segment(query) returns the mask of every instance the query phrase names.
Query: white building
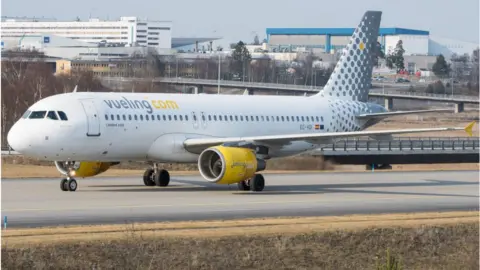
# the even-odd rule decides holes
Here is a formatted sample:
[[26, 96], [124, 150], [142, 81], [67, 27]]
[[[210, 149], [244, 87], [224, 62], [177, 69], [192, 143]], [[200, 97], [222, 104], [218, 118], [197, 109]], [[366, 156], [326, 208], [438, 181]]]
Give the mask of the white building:
[[123, 44], [126, 46], [136, 46], [136, 45], [161, 49], [170, 49], [172, 40], [171, 33], [172, 23], [169, 21], [158, 21], [142, 20], [136, 17], [122, 17], [118, 21], [105, 21], [97, 19], [91, 19], [88, 21], [46, 21], [14, 19], [2, 19], [2, 41], [6, 39], [10, 40], [15, 39], [21, 40], [23, 36], [30, 35], [39, 34], [44, 36], [43, 43], [49, 43], [49, 34], [59, 36], [90, 43], [100, 44], [108, 46], [108, 43]]

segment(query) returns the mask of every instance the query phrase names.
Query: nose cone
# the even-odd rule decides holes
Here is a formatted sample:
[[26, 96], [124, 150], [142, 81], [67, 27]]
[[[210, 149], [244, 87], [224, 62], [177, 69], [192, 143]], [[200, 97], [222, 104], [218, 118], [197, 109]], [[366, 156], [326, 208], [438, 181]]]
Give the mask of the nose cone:
[[21, 130], [19, 123], [15, 123], [12, 127], [8, 133], [7, 137], [7, 141], [10, 147], [15, 151], [22, 153], [27, 147], [28, 142], [26, 138], [24, 133]]

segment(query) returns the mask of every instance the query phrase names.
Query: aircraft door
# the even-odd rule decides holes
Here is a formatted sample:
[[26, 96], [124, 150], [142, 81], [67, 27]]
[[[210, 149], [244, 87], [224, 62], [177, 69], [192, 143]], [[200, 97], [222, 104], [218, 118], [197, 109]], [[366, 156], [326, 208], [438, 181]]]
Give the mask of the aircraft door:
[[202, 127], [205, 129], [207, 126], [207, 121], [206, 116], [203, 111], [202, 113], [201, 111], [201, 117]]
[[198, 127], [198, 120], [197, 116], [195, 112], [192, 112], [191, 114], [193, 121], [193, 126], [196, 130]]
[[80, 100], [81, 103], [85, 111], [87, 119], [87, 131], [86, 135], [89, 136], [100, 136], [100, 122], [98, 113], [93, 99], [88, 99], [84, 100]]

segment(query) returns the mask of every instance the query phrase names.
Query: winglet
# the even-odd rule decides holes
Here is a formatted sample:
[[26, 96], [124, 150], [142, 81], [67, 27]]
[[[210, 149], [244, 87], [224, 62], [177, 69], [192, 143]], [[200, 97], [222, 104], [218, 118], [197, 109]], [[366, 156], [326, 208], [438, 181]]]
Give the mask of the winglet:
[[469, 135], [471, 137], [473, 134], [472, 130], [475, 123], [475, 121], [473, 121], [467, 125], [464, 129]]

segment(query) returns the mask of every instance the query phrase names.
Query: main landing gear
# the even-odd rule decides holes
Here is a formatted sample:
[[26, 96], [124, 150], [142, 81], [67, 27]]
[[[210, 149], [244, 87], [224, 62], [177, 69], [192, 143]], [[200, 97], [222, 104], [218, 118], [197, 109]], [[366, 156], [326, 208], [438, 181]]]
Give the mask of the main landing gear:
[[253, 176], [253, 177], [243, 181], [237, 183], [238, 189], [244, 191], [249, 191], [247, 190], [254, 191], [261, 191], [263, 190], [265, 186], [265, 182], [264, 178], [261, 174], [257, 174]]
[[143, 177], [143, 181], [146, 187], [147, 186], [160, 186], [164, 187], [168, 185], [170, 181], [170, 177], [168, 171], [163, 169], [158, 169], [157, 165], [155, 164], [154, 163], [154, 168], [150, 168], [145, 171]]
[[60, 187], [62, 191], [76, 191], [76, 190], [78, 186], [76, 180], [72, 178], [69, 177], [67, 178], [62, 179], [60, 183]]

